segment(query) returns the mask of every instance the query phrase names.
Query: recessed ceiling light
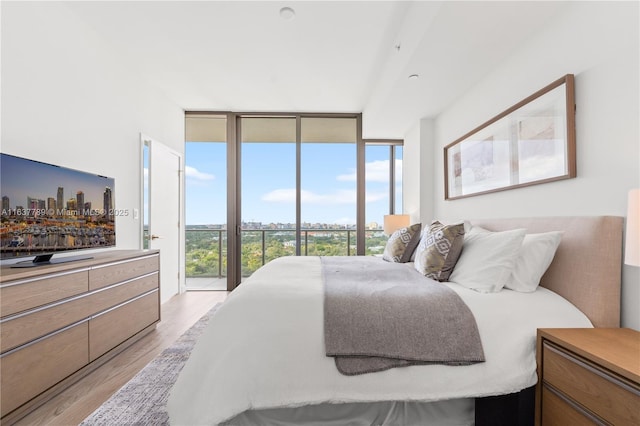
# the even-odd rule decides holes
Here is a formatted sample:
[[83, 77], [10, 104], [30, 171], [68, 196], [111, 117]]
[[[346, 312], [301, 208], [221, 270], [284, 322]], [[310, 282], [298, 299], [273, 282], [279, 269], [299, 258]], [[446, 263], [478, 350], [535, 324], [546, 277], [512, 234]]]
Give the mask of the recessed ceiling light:
[[295, 16], [295, 10], [289, 7], [284, 7], [280, 9], [280, 15], [282, 19], [287, 20], [292, 20]]
[[419, 75], [417, 74], [413, 74], [409, 75], [408, 79], [411, 80], [417, 80], [419, 79]]

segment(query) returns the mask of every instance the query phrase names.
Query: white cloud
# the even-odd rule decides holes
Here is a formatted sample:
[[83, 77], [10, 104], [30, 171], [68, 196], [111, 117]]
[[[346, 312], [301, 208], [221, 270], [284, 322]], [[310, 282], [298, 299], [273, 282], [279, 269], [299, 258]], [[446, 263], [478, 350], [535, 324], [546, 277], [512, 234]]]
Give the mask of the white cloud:
[[187, 179], [191, 179], [199, 181], [210, 181], [215, 179], [215, 175], [207, 173], [198, 171], [196, 168], [189, 166], [185, 166], [185, 176]]
[[[369, 182], [389, 182], [389, 160], [377, 160], [375, 161], [365, 163], [365, 179]], [[338, 175], [336, 179], [339, 181], [356, 181], [356, 170], [352, 169], [350, 173], [346, 174]], [[397, 181], [401, 182], [402, 178], [402, 160], [396, 158], [395, 165], [396, 176], [398, 176]]]
[[[338, 190], [333, 193], [327, 194], [319, 194], [309, 191], [301, 190], [301, 202], [304, 204], [347, 204], [351, 203], [355, 204], [356, 200], [356, 190]], [[277, 189], [263, 195], [261, 199], [268, 202], [290, 203], [294, 203], [296, 199], [296, 190], [292, 188], [287, 189]], [[374, 202], [388, 197], [388, 193], [384, 192], [370, 192], [366, 194], [366, 202]]]
[[263, 195], [261, 198], [263, 201], [274, 202], [295, 202], [296, 196], [296, 189], [277, 189]]
[[372, 192], [370, 191], [366, 193], [365, 200], [366, 203], [374, 202], [386, 199], [388, 199], [389, 193], [387, 192]]

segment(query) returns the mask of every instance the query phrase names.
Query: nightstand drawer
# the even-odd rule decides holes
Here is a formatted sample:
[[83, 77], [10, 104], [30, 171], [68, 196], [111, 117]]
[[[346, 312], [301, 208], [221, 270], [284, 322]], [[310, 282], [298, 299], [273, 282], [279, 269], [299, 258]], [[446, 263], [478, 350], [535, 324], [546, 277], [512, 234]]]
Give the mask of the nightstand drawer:
[[544, 383], [550, 385], [575, 403], [603, 419], [614, 424], [640, 424], [640, 390], [637, 386], [609, 371], [593, 364], [572, 353], [545, 342], [543, 346], [543, 373]]
[[542, 405], [545, 407], [542, 416], [542, 424], [545, 426], [564, 426], [568, 425], [575, 426], [589, 426], [597, 424], [589, 414], [580, 408], [572, 404], [561, 395], [545, 385], [542, 390]]

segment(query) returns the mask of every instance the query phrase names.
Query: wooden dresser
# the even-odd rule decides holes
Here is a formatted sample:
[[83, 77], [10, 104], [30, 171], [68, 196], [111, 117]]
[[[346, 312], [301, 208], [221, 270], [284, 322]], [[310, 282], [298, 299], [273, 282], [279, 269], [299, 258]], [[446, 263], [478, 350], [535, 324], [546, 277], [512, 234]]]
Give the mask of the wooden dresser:
[[25, 269], [2, 267], [0, 278], [0, 407], [3, 425], [10, 424], [102, 364], [154, 328], [160, 317], [159, 270], [159, 251], [130, 250], [126, 251], [111, 251], [93, 255], [92, 259]]
[[536, 401], [536, 424], [545, 426], [556, 425], [640, 425], [640, 332], [634, 330], [621, 328], [595, 328], [591, 329], [539, 329], [537, 340], [538, 381]]

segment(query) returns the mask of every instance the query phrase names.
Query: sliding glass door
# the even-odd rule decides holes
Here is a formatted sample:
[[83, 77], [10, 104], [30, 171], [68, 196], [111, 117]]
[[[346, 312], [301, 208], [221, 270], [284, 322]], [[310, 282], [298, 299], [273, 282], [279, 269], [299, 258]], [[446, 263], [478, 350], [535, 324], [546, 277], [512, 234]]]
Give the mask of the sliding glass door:
[[241, 117], [239, 121], [238, 134], [241, 142], [239, 154], [240, 162], [240, 241], [241, 277], [247, 277], [264, 264], [278, 257], [296, 255], [296, 118], [292, 117]]
[[196, 114], [187, 116], [186, 121], [185, 165], [185, 270], [187, 290], [227, 290], [227, 265], [228, 261], [227, 250], [227, 158], [226, 115]]
[[356, 233], [357, 215], [357, 117], [309, 117], [300, 115], [256, 116], [247, 115], [237, 119], [237, 132], [239, 144], [240, 191], [239, 210], [241, 277], [248, 276], [261, 266], [278, 257], [293, 255], [353, 255], [357, 253]]

